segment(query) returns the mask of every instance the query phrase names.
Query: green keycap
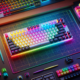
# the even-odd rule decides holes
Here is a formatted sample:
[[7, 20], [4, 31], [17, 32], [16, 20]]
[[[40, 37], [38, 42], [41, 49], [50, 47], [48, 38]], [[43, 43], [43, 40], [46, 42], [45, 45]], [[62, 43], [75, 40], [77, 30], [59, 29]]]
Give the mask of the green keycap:
[[68, 71], [68, 68], [66, 66], [65, 70]]
[[66, 71], [66, 68], [63, 69]]
[[3, 73], [7, 72], [6, 68], [2, 68], [1, 72], [2, 70], [2, 74]]
[[65, 69], [63, 67], [62, 71], [65, 72]]

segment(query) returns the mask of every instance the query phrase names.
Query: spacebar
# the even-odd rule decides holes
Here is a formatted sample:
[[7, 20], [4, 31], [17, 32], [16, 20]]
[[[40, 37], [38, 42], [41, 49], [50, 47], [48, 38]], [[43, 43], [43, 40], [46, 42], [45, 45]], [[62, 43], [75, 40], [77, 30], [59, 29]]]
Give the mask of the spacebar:
[[27, 7], [27, 5], [17, 8], [9, 10], [12, 12], [17, 10], [22, 9]]

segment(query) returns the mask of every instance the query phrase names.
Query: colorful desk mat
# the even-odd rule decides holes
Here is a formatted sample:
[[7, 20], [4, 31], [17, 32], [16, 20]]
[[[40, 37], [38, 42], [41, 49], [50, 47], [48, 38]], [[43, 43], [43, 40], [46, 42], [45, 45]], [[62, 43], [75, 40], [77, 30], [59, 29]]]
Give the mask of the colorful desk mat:
[[[76, 53], [80, 51], [80, 31], [78, 25], [75, 20], [72, 14], [70, 9], [62, 9], [64, 10], [57, 11], [42, 15], [38, 16], [32, 18], [17, 22], [6, 25], [4, 25], [4, 26], [0, 28], [0, 34], [3, 38], [3, 33], [9, 32], [15, 30], [27, 27], [34, 25], [35, 25], [48, 21], [53, 20], [59, 18], [64, 18], [64, 19], [70, 30], [73, 36], [73, 40], [70, 42], [57, 46], [50, 48], [46, 50], [46, 49], [39, 52], [30, 54], [20, 58], [16, 59], [15, 60], [10, 58], [8, 54], [7, 55], [9, 59], [10, 65], [13, 73], [15, 73], [25, 70], [38, 66], [43, 64], [48, 63], [52, 61], [60, 59], [68, 55], [73, 55], [71, 54]], [[6, 47], [5, 48], [6, 50]]]

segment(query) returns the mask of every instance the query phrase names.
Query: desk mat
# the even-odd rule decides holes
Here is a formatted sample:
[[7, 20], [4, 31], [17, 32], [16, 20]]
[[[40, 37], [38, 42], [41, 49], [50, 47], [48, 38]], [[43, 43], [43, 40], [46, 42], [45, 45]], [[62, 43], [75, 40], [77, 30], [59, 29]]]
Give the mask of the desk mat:
[[[25, 70], [38, 66], [40, 66], [40, 65], [48, 63], [52, 61], [60, 59], [68, 55], [71, 55], [80, 51], [80, 33], [78, 25], [75, 20], [70, 9], [65, 9], [57, 11], [42, 15], [38, 16], [28, 19], [27, 19], [17, 22], [6, 25], [4, 25], [4, 26], [0, 28], [0, 34], [3, 40], [3, 33], [4, 33], [15, 30], [27, 27], [34, 25], [35, 25], [48, 21], [60, 18], [64, 18], [64, 19], [70, 30], [73, 36], [73, 40], [70, 42], [57, 46], [50, 48], [46, 50], [43, 50], [37, 53], [38, 52], [27, 55], [25, 55], [25, 56], [14, 60], [10, 58], [8, 54], [6, 53], [8, 57], [11, 68], [13, 73], [15, 73]], [[6, 50], [6, 47], [5, 48]]]

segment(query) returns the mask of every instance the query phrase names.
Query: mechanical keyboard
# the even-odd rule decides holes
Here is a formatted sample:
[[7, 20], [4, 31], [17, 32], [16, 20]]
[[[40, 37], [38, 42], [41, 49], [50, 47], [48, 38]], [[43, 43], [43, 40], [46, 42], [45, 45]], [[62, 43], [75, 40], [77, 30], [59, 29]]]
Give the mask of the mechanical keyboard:
[[19, 13], [33, 9], [41, 7], [47, 5], [57, 2], [62, 1], [64, 0], [55, 0], [57, 1], [49, 0], [0, 0], [0, 18], [4, 17], [15, 14]]
[[1, 13], [0, 18], [3, 17], [10, 15], [12, 14], [10, 13], [13, 13], [17, 11], [19, 11], [25, 9], [29, 10], [36, 7], [37, 6], [41, 5], [42, 1], [43, 2], [48, 0], [1, 0], [0, 3], [0, 15]]
[[54, 46], [65, 42], [69, 41], [73, 39], [73, 37], [71, 33], [68, 28], [68, 27], [65, 23], [64, 19], [62, 17], [61, 19], [57, 19], [50, 21], [46, 22], [33, 26], [21, 29], [6, 33], [4, 33], [4, 38], [6, 42], [9, 52], [12, 58], [17, 57], [21, 55], [27, 54], [31, 52], [43, 49], [54, 45]]

